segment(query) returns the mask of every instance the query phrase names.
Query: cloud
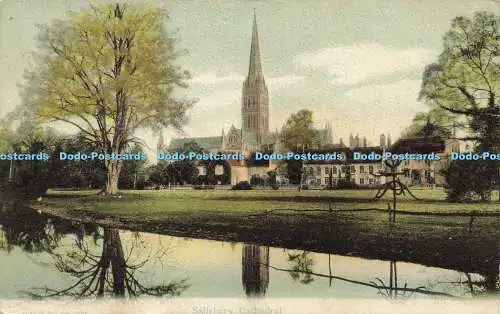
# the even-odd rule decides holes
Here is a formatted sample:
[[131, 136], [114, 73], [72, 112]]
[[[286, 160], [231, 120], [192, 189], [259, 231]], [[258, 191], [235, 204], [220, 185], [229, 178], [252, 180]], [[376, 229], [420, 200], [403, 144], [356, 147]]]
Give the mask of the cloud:
[[[205, 85], [230, 84], [236, 86], [233, 88], [237, 88], [241, 89], [241, 84], [244, 82], [245, 78], [244, 76], [234, 73], [230, 73], [225, 75], [219, 75], [214, 72], [208, 72], [194, 77], [190, 80], [190, 84]], [[292, 85], [305, 79], [305, 76], [299, 76], [295, 74], [288, 74], [288, 75], [273, 77], [265, 77], [266, 82], [273, 90], [288, 87]]]
[[339, 85], [350, 85], [365, 82], [375, 78], [400, 73], [407, 72], [425, 67], [429, 63], [437, 57], [437, 52], [433, 50], [419, 48], [401, 49], [387, 47], [377, 44], [363, 43], [356, 45], [331, 48], [310, 52], [306, 52], [295, 57], [295, 62], [302, 66], [314, 69], [324, 69], [329, 75], [333, 77], [332, 83]]
[[417, 103], [417, 99], [421, 84], [421, 80], [414, 80], [404, 79], [402, 80], [385, 84], [374, 84], [366, 85], [362, 87], [348, 90], [345, 94], [346, 97], [353, 100], [372, 103], [374, 102], [398, 104], [404, 105], [409, 102], [414, 104]]
[[242, 76], [235, 73], [230, 73], [226, 75], [219, 75], [214, 72], [207, 72], [209, 73], [202, 74], [198, 76], [195, 76], [189, 81], [193, 84], [213, 85], [218, 84], [227, 83], [242, 82], [245, 78]]
[[266, 79], [268, 85], [271, 90], [274, 90], [283, 88], [288, 87], [297, 83], [304, 80], [306, 78], [303, 76], [298, 76], [294, 74], [290, 74], [290, 75], [281, 76], [277, 77], [271, 77], [268, 79]]

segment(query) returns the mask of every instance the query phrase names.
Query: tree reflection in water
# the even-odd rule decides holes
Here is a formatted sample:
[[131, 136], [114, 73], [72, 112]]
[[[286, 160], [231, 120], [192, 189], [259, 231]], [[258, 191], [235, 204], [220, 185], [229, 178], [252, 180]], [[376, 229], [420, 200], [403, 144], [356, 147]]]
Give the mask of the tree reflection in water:
[[403, 287], [398, 287], [397, 282], [397, 272], [395, 262], [390, 262], [390, 275], [389, 286], [386, 285], [381, 279], [377, 278], [376, 281], [365, 282], [351, 279], [344, 277], [332, 275], [331, 256], [328, 259], [328, 264], [329, 274], [325, 274], [313, 272], [312, 267], [314, 263], [312, 252], [305, 252], [298, 254], [291, 254], [286, 252], [286, 249], [285, 252], [288, 256], [289, 261], [293, 262], [291, 268], [280, 268], [267, 264], [269, 268], [277, 271], [288, 272], [294, 281], [302, 277], [301, 283], [307, 284], [313, 281], [314, 277], [325, 278], [329, 278], [329, 286], [332, 287], [332, 280], [337, 280], [349, 283], [376, 289], [378, 293], [389, 298], [406, 298], [410, 297], [416, 293], [427, 295], [440, 296], [455, 298], [456, 296], [443, 292], [432, 291], [424, 287], [408, 288], [406, 282]]
[[375, 281], [371, 281], [369, 282], [377, 287], [379, 294], [387, 298], [394, 299], [408, 299], [412, 297], [416, 292], [421, 292], [427, 290], [425, 286], [421, 286], [410, 290], [406, 282], [405, 281], [403, 289], [398, 289], [397, 263], [396, 261], [390, 261], [390, 268], [389, 283], [388, 285], [381, 279], [376, 276]]
[[288, 253], [288, 261], [292, 263], [292, 267], [291, 270], [290, 275], [294, 281], [300, 280], [300, 283], [304, 284], [308, 284], [314, 281], [314, 279], [311, 274], [312, 272], [312, 266], [314, 265], [314, 261], [310, 253], [310, 252], [303, 251], [302, 253]]
[[[178, 296], [189, 287], [184, 280], [163, 285], [145, 286], [137, 278], [137, 272], [151, 260], [151, 254], [134, 264], [130, 261], [134, 252], [141, 247], [139, 233], [134, 233], [130, 248], [126, 257], [120, 236], [119, 230], [111, 228], [101, 228], [95, 225], [77, 223], [64, 220], [37, 213], [29, 209], [16, 207], [11, 211], [3, 212], [0, 216], [0, 223], [2, 227], [0, 239], [0, 249], [12, 250], [15, 245], [28, 253], [48, 253], [54, 260], [54, 265], [57, 270], [74, 278], [75, 282], [65, 289], [39, 288], [30, 289], [27, 294], [35, 298], [43, 298], [68, 296], [78, 298], [94, 296], [101, 297], [107, 294], [117, 297], [135, 297], [143, 295], [158, 296]], [[75, 235], [75, 243], [69, 247], [61, 245], [62, 240], [68, 234]], [[144, 253], [139, 250], [139, 254]]]
[[266, 293], [269, 282], [269, 267], [267, 266], [269, 263], [269, 247], [265, 247], [251, 244], [244, 244], [242, 250], [242, 283], [247, 297], [264, 297]]
[[75, 283], [66, 289], [35, 288], [29, 294], [36, 298], [45, 297], [70, 296], [79, 298], [92, 296], [103, 297], [106, 293], [118, 297], [137, 297], [142, 295], [159, 296], [179, 296], [188, 286], [184, 280], [164, 285], [157, 285], [148, 287], [140, 283], [136, 276], [137, 271], [149, 261], [150, 257], [145, 258], [139, 263], [133, 265], [129, 262], [133, 252], [138, 248], [137, 233], [126, 258], [118, 229], [104, 228], [102, 239], [102, 250], [100, 254], [93, 253], [85, 241], [76, 243], [73, 250], [61, 254], [51, 253], [56, 261], [55, 266], [61, 272], [68, 274], [76, 279]]

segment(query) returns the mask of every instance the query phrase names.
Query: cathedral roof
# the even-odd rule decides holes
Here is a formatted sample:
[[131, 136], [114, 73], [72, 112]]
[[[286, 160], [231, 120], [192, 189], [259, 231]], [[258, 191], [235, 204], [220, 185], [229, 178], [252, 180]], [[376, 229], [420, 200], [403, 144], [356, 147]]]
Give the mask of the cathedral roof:
[[222, 136], [216, 136], [212, 137], [205, 137], [183, 138], [176, 138], [172, 139], [169, 145], [168, 149], [171, 150], [182, 149], [183, 145], [193, 141], [196, 142], [199, 147], [206, 150], [213, 149], [221, 148], [222, 144]]
[[432, 153], [430, 152], [440, 153], [444, 151], [446, 146], [445, 140], [440, 137], [418, 137], [414, 138], [399, 139], [391, 148], [391, 151], [401, 153], [407, 153], [405, 152], [414, 153]]

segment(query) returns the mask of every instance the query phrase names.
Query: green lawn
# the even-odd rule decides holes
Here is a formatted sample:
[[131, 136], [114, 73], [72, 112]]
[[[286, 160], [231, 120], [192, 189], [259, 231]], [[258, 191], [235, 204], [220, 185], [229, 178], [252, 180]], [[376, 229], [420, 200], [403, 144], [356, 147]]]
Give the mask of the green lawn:
[[[393, 197], [387, 193], [382, 200], [373, 202], [371, 200], [376, 193], [376, 190], [343, 190], [323, 191], [269, 190], [236, 191], [220, 190], [143, 190], [139, 191], [127, 190], [122, 191], [123, 195], [121, 199], [112, 199], [96, 195], [98, 191], [55, 191], [51, 190], [41, 203], [46, 206], [54, 208], [63, 208], [70, 211], [79, 210], [148, 218], [155, 220], [168, 218], [175, 214], [199, 214], [225, 215], [261, 212], [266, 210], [281, 209], [306, 210], [317, 209], [327, 210], [330, 206], [333, 210], [360, 209], [367, 209], [371, 208], [386, 209]], [[408, 196], [398, 196], [397, 209], [405, 211], [426, 212], [469, 212], [473, 211], [488, 212], [500, 212], [500, 202], [494, 202], [487, 204], [452, 204], [445, 201], [445, 193], [441, 190], [416, 190], [412, 192], [423, 200], [417, 201]]]

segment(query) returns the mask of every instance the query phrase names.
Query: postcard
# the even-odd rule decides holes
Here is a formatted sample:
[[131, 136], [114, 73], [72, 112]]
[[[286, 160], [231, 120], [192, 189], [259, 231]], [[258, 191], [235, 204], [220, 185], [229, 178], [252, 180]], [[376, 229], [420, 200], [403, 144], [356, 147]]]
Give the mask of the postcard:
[[387, 0], [347, 1], [248, 1], [236, 0], [204, 1], [64, 1], [0, 0], [0, 80], [0, 313], [423, 313], [500, 312], [500, 1], [490, 0], [407, 1]]

